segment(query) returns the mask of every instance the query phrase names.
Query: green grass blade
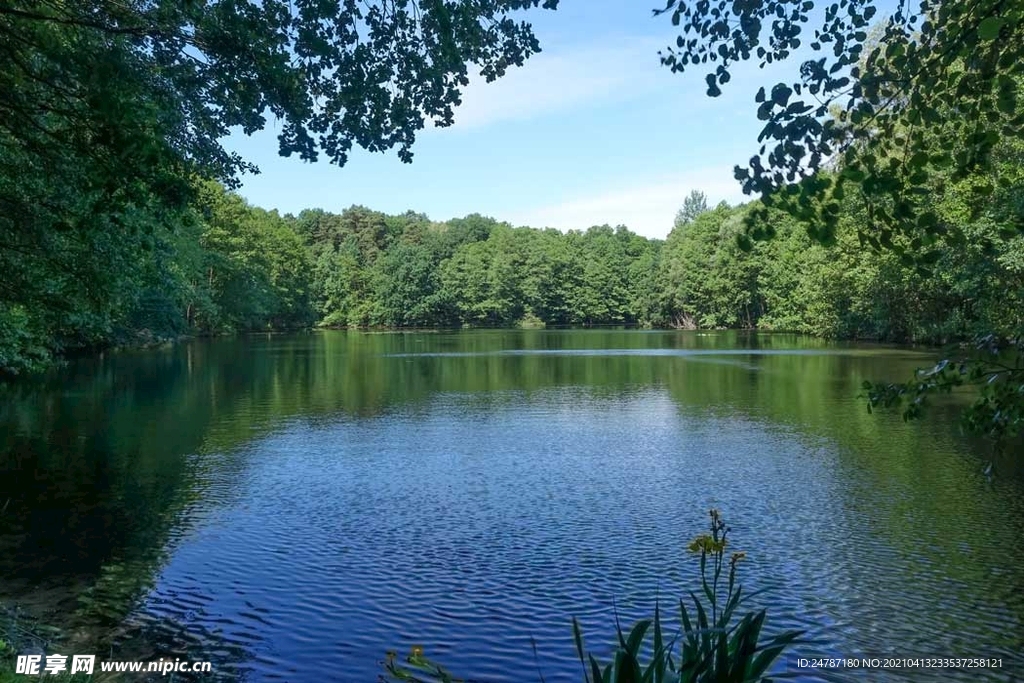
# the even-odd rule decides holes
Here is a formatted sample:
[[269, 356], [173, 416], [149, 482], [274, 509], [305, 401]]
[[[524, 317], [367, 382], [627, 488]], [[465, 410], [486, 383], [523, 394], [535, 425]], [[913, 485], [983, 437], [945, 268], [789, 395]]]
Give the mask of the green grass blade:
[[610, 679], [610, 674], [606, 679], [602, 674], [600, 667], [593, 655], [588, 655], [593, 675], [593, 683], [609, 683]]
[[665, 675], [665, 659], [667, 655], [664, 649], [663, 635], [661, 625], [659, 605], [656, 601], [654, 620], [654, 634], [653, 638], [654, 654], [651, 669], [653, 673], [653, 683], [664, 683]]
[[639, 657], [640, 648], [647, 630], [651, 624], [651, 620], [640, 620], [633, 628], [626, 643], [624, 643], [625, 650], [635, 658]]
[[[585, 683], [592, 683], [587, 672], [587, 668], [585, 660], [585, 654], [583, 646], [581, 630], [577, 619], [573, 616], [572, 621], [574, 639], [577, 653], [583, 669]], [[594, 683], [598, 683], [599, 679], [595, 679]]]

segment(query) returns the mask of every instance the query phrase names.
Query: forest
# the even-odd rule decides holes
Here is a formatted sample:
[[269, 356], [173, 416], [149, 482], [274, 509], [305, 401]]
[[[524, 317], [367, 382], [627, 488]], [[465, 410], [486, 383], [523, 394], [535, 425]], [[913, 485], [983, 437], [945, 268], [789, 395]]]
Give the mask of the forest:
[[[860, 245], [854, 228], [866, 217], [853, 200], [845, 205], [834, 244], [822, 245], [782, 210], [766, 213], [774, 238], [744, 249], [738, 238], [754, 205], [707, 207], [705, 197], [695, 190], [685, 199], [666, 241], [643, 238], [625, 227], [604, 225], [569, 231], [514, 226], [476, 214], [437, 223], [414, 211], [392, 216], [357, 205], [336, 214], [316, 208], [285, 216], [251, 205], [213, 181], [199, 184], [194, 201], [171, 227], [151, 230], [141, 251], [108, 243], [103, 251], [77, 250], [73, 268], [47, 273], [49, 282], [71, 277], [95, 284], [57, 310], [27, 303], [4, 310], [0, 354], [6, 372], [20, 372], [53, 360], [54, 354], [108, 345], [150, 343], [178, 337], [325, 326], [361, 328], [567, 326], [618, 325], [696, 329], [733, 328], [801, 332], [829, 338], [941, 344], [992, 330], [1012, 330], [1024, 322], [1024, 237], [1001, 235], [992, 217], [1019, 210], [1023, 188], [1019, 183], [991, 196], [989, 209], [973, 220], [952, 192], [935, 209], [945, 220], [960, 220], [968, 240], [958, 248], [945, 248], [929, 274], [891, 253], [876, 253]], [[1008, 172], [1015, 173], [1021, 160], [1006, 149]], [[970, 178], [961, 192], [971, 197]]]

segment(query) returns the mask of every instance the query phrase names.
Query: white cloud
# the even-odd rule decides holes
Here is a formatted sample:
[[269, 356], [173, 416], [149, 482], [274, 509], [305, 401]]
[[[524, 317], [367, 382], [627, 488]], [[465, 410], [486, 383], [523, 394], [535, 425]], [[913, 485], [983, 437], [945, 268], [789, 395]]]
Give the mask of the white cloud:
[[545, 51], [530, 58], [519, 68], [513, 67], [501, 78], [488, 84], [482, 77], [473, 78], [463, 92], [463, 102], [455, 111], [455, 129], [484, 126], [497, 122], [529, 119], [537, 116], [600, 102], [625, 100], [656, 88], [661, 81], [657, 53], [662, 43], [648, 39], [628, 39], [611, 46], [588, 46], [558, 51]]
[[622, 224], [639, 234], [649, 237], [664, 238], [671, 230], [676, 212], [681, 208], [684, 199], [693, 190], [704, 192], [711, 208], [723, 200], [734, 204], [747, 200], [733, 175], [732, 166], [696, 169], [668, 177], [652, 178], [645, 182], [611, 188], [583, 196], [577, 196], [556, 204], [524, 210], [503, 218], [515, 224], [536, 227], [553, 227], [561, 230], [582, 229], [606, 223], [613, 226]]

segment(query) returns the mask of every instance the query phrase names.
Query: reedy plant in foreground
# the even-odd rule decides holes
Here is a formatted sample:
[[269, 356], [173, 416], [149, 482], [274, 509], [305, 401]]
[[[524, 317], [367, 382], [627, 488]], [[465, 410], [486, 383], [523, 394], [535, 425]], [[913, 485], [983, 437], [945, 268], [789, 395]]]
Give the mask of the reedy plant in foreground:
[[[739, 609], [762, 590], [745, 595], [736, 580], [738, 566], [745, 556], [742, 552], [733, 553], [725, 560], [729, 529], [718, 510], [712, 509], [710, 513], [710, 532], [697, 536], [688, 547], [689, 552], [699, 553], [702, 596], [691, 590], [692, 614], [684, 598], [679, 601], [681, 630], [666, 641], [658, 605], [653, 620], [643, 620], [634, 625], [628, 636], [617, 625], [618, 645], [612, 661], [602, 667], [594, 656], [586, 654], [578, 621], [572, 619], [576, 646], [587, 683], [742, 683], [770, 680], [765, 676], [780, 654], [803, 634], [798, 631], [789, 631], [763, 641], [762, 632], [767, 610], [751, 611], [736, 619]], [[642, 665], [646, 635], [653, 625], [649, 659]], [[728, 572], [722, 585], [727, 563]]]
[[[616, 624], [618, 643], [610, 662], [603, 664], [585, 650], [580, 623], [573, 617], [573, 633], [585, 683], [751, 683], [769, 681], [768, 673], [780, 655], [803, 635], [801, 631], [787, 631], [766, 640], [761, 633], [767, 617], [767, 609], [750, 611], [739, 617], [739, 609], [763, 590], [745, 594], [737, 581], [737, 570], [746, 553], [734, 552], [726, 559], [729, 529], [718, 510], [711, 509], [709, 532], [698, 535], [688, 546], [688, 550], [700, 556], [701, 592], [689, 592], [692, 612], [685, 599], [679, 600], [680, 628], [670, 637], [666, 637], [660, 607], [656, 605], [653, 619], [644, 619], [634, 625], [628, 635]], [[380, 679], [385, 682], [404, 681], [411, 683], [464, 683], [442, 667], [424, 657], [422, 647], [416, 646], [402, 663], [392, 651], [383, 665], [386, 672]]]

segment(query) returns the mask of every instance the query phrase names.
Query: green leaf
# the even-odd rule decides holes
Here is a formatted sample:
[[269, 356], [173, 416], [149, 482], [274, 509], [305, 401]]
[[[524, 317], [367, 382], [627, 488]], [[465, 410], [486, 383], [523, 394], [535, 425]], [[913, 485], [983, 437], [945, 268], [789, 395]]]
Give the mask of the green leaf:
[[842, 174], [848, 179], [854, 182], [860, 182], [864, 180], [866, 175], [862, 169], [852, 166], [848, 166], [842, 170]]
[[605, 675], [603, 675], [599, 664], [593, 655], [589, 655], [589, 660], [593, 677], [593, 683], [597, 683], [601, 682], [610, 681], [610, 665], [605, 670]]
[[978, 36], [981, 40], [988, 41], [994, 40], [999, 37], [1000, 32], [1005, 22], [1003, 17], [990, 16], [984, 19], [978, 26]]
[[652, 623], [648, 618], [647, 620], [642, 620], [635, 624], [625, 644], [625, 649], [634, 655], [638, 655], [642, 644], [645, 633]]
[[908, 164], [913, 167], [923, 167], [927, 165], [929, 160], [929, 154], [925, 151], [922, 150], [917, 152], [909, 159]]
[[708, 85], [707, 91], [708, 97], [716, 97], [720, 95], [721, 91], [718, 85], [716, 77], [714, 74], [707, 74], [706, 81]]
[[654, 675], [653, 683], [664, 683], [665, 671], [663, 664], [667, 656], [665, 649], [661, 624], [659, 604], [656, 601], [654, 620], [654, 634], [653, 638], [654, 654], [654, 660], [652, 664]]
[[784, 108], [788, 103], [790, 97], [793, 91], [787, 84], [779, 83], [773, 87], [771, 94], [772, 101], [777, 105]]
[[[581, 629], [578, 621], [574, 616], [572, 619], [572, 627], [576, 650], [584, 671], [585, 683], [591, 683], [587, 671], [584, 648], [583, 646]], [[594, 683], [598, 683], [596, 677]]]

